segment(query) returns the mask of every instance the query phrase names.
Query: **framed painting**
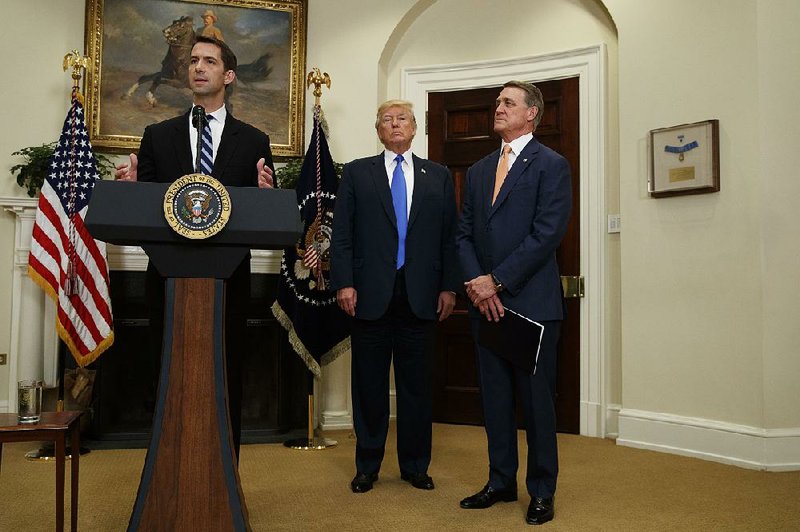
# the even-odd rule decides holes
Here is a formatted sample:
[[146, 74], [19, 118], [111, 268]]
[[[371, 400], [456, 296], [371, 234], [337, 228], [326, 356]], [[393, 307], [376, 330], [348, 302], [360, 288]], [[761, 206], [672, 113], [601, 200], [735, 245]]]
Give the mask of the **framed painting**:
[[649, 194], [655, 198], [679, 195], [718, 192], [720, 188], [719, 137], [719, 120], [708, 120], [700, 122], [652, 130], [650, 134], [650, 167]]
[[137, 151], [145, 126], [186, 112], [193, 103], [187, 80], [191, 44], [196, 34], [212, 36], [225, 41], [238, 57], [237, 77], [226, 95], [226, 105], [233, 115], [270, 135], [273, 154], [282, 157], [298, 157], [304, 154], [304, 86], [305, 76], [307, 0], [109, 0], [86, 0], [86, 51], [91, 63], [86, 75], [86, 98], [87, 120], [92, 146], [114, 152]]

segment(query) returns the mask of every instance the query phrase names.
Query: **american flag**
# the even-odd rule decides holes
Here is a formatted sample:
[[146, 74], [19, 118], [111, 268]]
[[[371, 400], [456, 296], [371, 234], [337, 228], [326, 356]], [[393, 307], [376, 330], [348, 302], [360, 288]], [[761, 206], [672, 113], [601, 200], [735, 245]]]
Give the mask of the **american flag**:
[[84, 225], [84, 219], [95, 182], [100, 178], [85, 124], [83, 108], [78, 98], [77, 91], [73, 91], [72, 104], [65, 120], [62, 132], [49, 167], [49, 173], [42, 186], [35, 223], [33, 228], [28, 274], [58, 304], [56, 327], [60, 337], [68, 347], [79, 366], [89, 364], [112, 345], [114, 337], [105, 244], [92, 238]]

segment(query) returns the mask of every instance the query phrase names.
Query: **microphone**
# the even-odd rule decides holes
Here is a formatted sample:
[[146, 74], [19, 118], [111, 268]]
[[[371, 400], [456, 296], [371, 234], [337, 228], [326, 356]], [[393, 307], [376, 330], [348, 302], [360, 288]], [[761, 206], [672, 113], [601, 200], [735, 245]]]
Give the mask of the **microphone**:
[[195, 105], [192, 110], [192, 124], [198, 131], [202, 130], [206, 116], [205, 110], [203, 106]]
[[192, 124], [197, 130], [196, 154], [195, 167], [195, 173], [202, 173], [201, 166], [202, 135], [206, 119], [206, 115], [204, 107], [197, 105], [192, 108]]

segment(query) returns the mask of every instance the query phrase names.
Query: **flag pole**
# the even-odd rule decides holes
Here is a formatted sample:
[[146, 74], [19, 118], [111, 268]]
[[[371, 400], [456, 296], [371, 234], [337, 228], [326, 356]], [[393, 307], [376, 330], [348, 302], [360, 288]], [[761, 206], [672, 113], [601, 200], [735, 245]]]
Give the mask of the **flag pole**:
[[[331, 439], [315, 437], [314, 430], [314, 375], [309, 370], [308, 381], [308, 430], [306, 438], [298, 438], [285, 441], [284, 446], [298, 450], [320, 450], [335, 446], [339, 443]], [[316, 67], [307, 75], [307, 87], [314, 85], [313, 95], [315, 96], [314, 115], [314, 127], [319, 127], [321, 107], [320, 102], [323, 84], [330, 88], [331, 80], [327, 72], [323, 73]], [[321, 291], [326, 289], [322, 273], [321, 262], [317, 262], [316, 273], [318, 280], [318, 286]], [[317, 210], [317, 218], [321, 217], [321, 209], [319, 204]], [[318, 204], [320, 200], [318, 194]]]
[[[73, 49], [64, 56], [62, 66], [64, 73], [70, 68], [73, 70], [71, 76], [73, 81], [71, 92], [71, 98], [77, 98], [82, 102], [82, 97], [80, 91], [80, 81], [82, 77], [81, 71], [87, 68], [89, 61], [89, 56], [81, 56], [77, 49]], [[57, 360], [58, 396], [56, 410], [58, 412], [64, 412], [64, 389], [66, 352], [67, 348], [65, 343], [59, 340]], [[75, 277], [74, 264], [70, 257], [68, 268], [68, 284], [73, 291], [75, 287], [74, 275]]]
[[[72, 80], [71, 99], [73, 96], [84, 102], [80, 91], [80, 81], [82, 77], [81, 71], [87, 68], [89, 61], [89, 56], [82, 56], [76, 48], [64, 55], [62, 66], [64, 73], [72, 67]], [[64, 412], [66, 350], [68, 346], [60, 339], [58, 340], [56, 370], [57, 376], [57, 393], [56, 412]], [[25, 454], [25, 458], [30, 461], [55, 461], [55, 451], [53, 442], [48, 442], [37, 450], [30, 451]], [[68, 276], [73, 276], [67, 280], [68, 284], [74, 288], [74, 271], [72, 262], [70, 260]], [[72, 455], [71, 447], [67, 445], [65, 449], [65, 459], [71, 459]], [[91, 452], [88, 448], [81, 447], [78, 452], [82, 455]]]

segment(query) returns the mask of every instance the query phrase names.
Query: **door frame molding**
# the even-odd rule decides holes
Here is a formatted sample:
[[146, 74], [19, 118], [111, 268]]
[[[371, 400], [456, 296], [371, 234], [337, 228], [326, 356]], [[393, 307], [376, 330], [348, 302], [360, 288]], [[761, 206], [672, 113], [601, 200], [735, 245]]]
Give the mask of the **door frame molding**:
[[[605, 321], [607, 230], [605, 199], [605, 185], [606, 71], [606, 46], [602, 44], [560, 52], [515, 58], [419, 67], [401, 68], [401, 97], [411, 102], [416, 109], [427, 111], [428, 92], [470, 89], [501, 85], [511, 79], [542, 81], [579, 76], [580, 196], [580, 270], [586, 279], [585, 295], [580, 307], [580, 435], [602, 437], [606, 436], [606, 370], [607, 366]], [[413, 152], [423, 157], [427, 156], [428, 135], [422, 126], [413, 143]]]

